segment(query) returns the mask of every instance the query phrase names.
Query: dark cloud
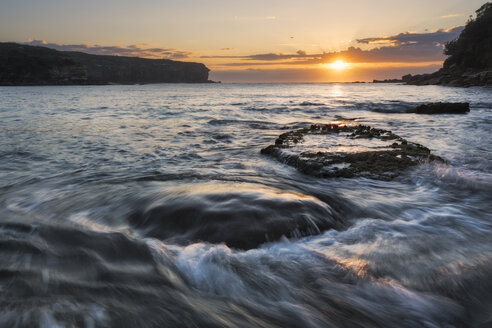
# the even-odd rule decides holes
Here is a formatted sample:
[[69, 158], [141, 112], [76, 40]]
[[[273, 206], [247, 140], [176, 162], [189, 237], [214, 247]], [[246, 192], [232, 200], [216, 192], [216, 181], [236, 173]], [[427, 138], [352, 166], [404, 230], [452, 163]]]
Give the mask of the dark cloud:
[[199, 57], [201, 58], [208, 59], [212, 58], [231, 59], [253, 60], [258, 61], [273, 61], [290, 59], [301, 58], [310, 58], [319, 57], [321, 54], [315, 54], [309, 55], [303, 50], [299, 50], [294, 54], [285, 54], [279, 53], [281, 54], [274, 53], [258, 54], [242, 56], [240, 55], [227, 56], [229, 55], [204, 56]]
[[409, 32], [401, 33], [397, 35], [385, 37], [378, 37], [358, 39], [357, 42], [365, 44], [393, 44], [397, 46], [400, 45], [417, 44], [421, 45], [428, 44], [443, 44], [443, 43], [457, 38], [461, 32], [464, 28], [464, 26], [460, 26], [448, 30], [442, 29], [429, 33], [413, 33]]
[[337, 60], [342, 59], [346, 62], [359, 63], [398, 62], [422, 62], [439, 61], [444, 59], [443, 50], [443, 45], [425, 44], [404, 44], [406, 45], [380, 47], [368, 50], [364, 50], [358, 47], [350, 47], [344, 51], [314, 54], [276, 54], [272, 53], [268, 54], [261, 54], [246, 56], [223, 56], [219, 58], [240, 59], [240, 61], [223, 64], [226, 66], [245, 66], [268, 65], [303, 65], [329, 63]]
[[380, 47], [368, 50], [362, 50], [361, 48], [351, 47], [344, 51], [324, 54], [317, 59], [312, 60], [312, 62], [330, 62], [341, 58], [345, 61], [350, 62], [364, 62], [368, 63], [385, 62], [412, 62], [439, 61], [444, 59], [443, 50], [443, 46], [435, 44], [403, 44], [405, 45]]
[[281, 54], [270, 53], [266, 54], [259, 54], [248, 56], [244, 59], [252, 60], [267, 61], [272, 61], [288, 59], [293, 59], [299, 57], [304, 57], [304, 56], [296, 54], [297, 55], [285, 54]]
[[125, 47], [115, 46], [106, 46], [82, 44], [62, 45], [47, 42], [43, 40], [33, 40], [26, 43], [27, 45], [42, 46], [62, 51], [75, 51], [98, 55], [110, 55], [134, 57], [174, 59], [180, 59], [189, 58], [191, 54], [190, 52], [169, 48], [150, 48], [146, 45], [130, 45]]
[[225, 66], [287, 65], [304, 65], [326, 63], [341, 59], [347, 62], [364, 62], [368, 63], [387, 62], [424, 62], [439, 61], [444, 59], [443, 48], [445, 43], [458, 37], [464, 27], [460, 26], [447, 30], [442, 29], [431, 33], [401, 33], [395, 36], [367, 38], [356, 40], [362, 44], [379, 44], [382, 46], [367, 50], [364, 50], [359, 47], [350, 47], [344, 51], [326, 53], [310, 54], [303, 50], [299, 50], [295, 53], [291, 54], [275, 53], [257, 54], [244, 56], [204, 56], [201, 58], [214, 58], [237, 59], [241, 61], [225, 64]]

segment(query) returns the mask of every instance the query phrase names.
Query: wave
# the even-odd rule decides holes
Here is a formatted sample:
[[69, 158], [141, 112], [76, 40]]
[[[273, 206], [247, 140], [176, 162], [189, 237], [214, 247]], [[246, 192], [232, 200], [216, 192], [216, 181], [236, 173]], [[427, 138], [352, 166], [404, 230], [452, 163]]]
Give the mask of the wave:
[[320, 103], [314, 102], [305, 101], [301, 103], [300, 102], [299, 106], [325, 106], [325, 104], [324, 103]]
[[[7, 268], [2, 260], [0, 267], [0, 281], [3, 285], [1, 298], [0, 323], [5, 326], [25, 326], [88, 325], [125, 327], [129, 325], [190, 326], [208, 327], [227, 326], [337, 327], [356, 326], [390, 327], [441, 326], [466, 326], [466, 312], [464, 307], [450, 298], [411, 290], [400, 283], [370, 274], [364, 261], [354, 263], [332, 257], [319, 250], [310, 249], [307, 243], [284, 240], [247, 251], [234, 250], [224, 245], [197, 243], [184, 246], [170, 245], [152, 238], [135, 238], [119, 233], [90, 232], [62, 226], [39, 225], [33, 232], [20, 224], [1, 227], [12, 232], [11, 240], [25, 239], [32, 244], [37, 243], [39, 252], [30, 253], [23, 249], [1, 248], [0, 255], [3, 260], [18, 259], [18, 268]], [[45, 297], [48, 292], [52, 297]]]

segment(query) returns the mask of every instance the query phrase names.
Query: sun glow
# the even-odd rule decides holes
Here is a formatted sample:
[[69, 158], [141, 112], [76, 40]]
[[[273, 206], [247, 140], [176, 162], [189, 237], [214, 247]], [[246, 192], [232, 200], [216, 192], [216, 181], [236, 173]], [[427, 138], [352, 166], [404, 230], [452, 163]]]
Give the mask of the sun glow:
[[330, 64], [328, 64], [328, 67], [332, 69], [338, 70], [342, 70], [347, 68], [351, 65], [347, 63], [346, 63], [342, 60], [338, 60]]

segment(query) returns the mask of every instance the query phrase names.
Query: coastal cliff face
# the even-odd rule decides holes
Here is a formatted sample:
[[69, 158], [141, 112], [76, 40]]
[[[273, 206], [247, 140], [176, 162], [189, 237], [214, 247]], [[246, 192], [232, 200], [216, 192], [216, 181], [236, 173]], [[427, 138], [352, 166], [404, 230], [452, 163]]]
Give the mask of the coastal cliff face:
[[492, 2], [488, 2], [476, 11], [477, 15], [476, 19], [471, 19], [467, 24], [465, 28], [457, 39], [446, 44], [444, 53], [449, 56], [444, 63], [442, 68], [438, 71], [430, 74], [416, 75], [408, 75], [401, 77], [404, 83], [416, 85], [429, 85], [434, 84], [456, 86], [483, 86], [492, 85]]
[[91, 55], [79, 52], [64, 52], [42, 47], [25, 45], [13, 43], [0, 43], [0, 85], [52, 85], [103, 84], [176, 83], [204, 83], [209, 82], [208, 77], [209, 69], [201, 63], [181, 62], [164, 59], [149, 59], [130, 57]]

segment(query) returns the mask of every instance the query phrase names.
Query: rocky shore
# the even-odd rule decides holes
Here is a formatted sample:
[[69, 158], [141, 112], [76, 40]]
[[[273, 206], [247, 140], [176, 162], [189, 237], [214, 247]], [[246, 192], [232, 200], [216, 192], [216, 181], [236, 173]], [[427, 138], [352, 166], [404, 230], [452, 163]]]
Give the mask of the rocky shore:
[[0, 43], [0, 85], [89, 85], [167, 83], [205, 83], [210, 82], [208, 78], [209, 70], [203, 63], [182, 62], [165, 59], [149, 59], [132, 57], [92, 55], [79, 52], [67, 52], [36, 46], [31, 46], [13, 43]]
[[488, 70], [477, 70], [469, 69], [467, 70], [455, 68], [443, 68], [440, 70], [431, 74], [413, 75], [406, 75], [402, 77], [402, 82], [411, 85], [440, 85], [461, 87], [482, 86], [488, 86], [492, 85], [492, 69]]
[[327, 178], [341, 177], [346, 178], [363, 177], [380, 180], [392, 180], [405, 170], [422, 162], [431, 161], [445, 162], [438, 156], [431, 154], [430, 150], [422, 145], [410, 142], [390, 131], [362, 125], [328, 124], [316, 124], [309, 127], [290, 131], [281, 135], [276, 139], [275, 144], [262, 149], [261, 153], [273, 157], [286, 164], [294, 167], [302, 173], [318, 177]]

